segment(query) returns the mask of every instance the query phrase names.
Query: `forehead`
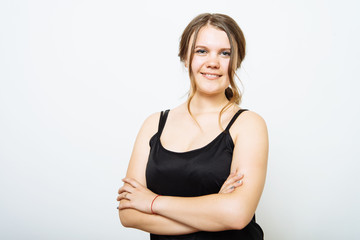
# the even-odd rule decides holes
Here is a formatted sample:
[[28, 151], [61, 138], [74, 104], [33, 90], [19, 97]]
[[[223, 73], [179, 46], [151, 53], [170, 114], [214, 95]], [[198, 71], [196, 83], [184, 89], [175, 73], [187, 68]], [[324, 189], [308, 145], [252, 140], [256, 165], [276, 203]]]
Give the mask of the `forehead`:
[[198, 35], [196, 41], [196, 46], [201, 45], [199, 46], [204, 46], [212, 48], [230, 48], [230, 43], [227, 35], [226, 32], [215, 27], [210, 25], [208, 25], [203, 27], [199, 30]]

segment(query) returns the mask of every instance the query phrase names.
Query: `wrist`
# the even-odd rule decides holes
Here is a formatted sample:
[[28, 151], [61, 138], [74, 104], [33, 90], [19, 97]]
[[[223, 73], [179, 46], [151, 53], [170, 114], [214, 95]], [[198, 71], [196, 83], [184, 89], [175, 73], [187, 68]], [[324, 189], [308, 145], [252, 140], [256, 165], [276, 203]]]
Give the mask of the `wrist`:
[[156, 211], [154, 209], [155, 200], [162, 195], [156, 195], [153, 199], [151, 203], [150, 210], [152, 214], [156, 214]]

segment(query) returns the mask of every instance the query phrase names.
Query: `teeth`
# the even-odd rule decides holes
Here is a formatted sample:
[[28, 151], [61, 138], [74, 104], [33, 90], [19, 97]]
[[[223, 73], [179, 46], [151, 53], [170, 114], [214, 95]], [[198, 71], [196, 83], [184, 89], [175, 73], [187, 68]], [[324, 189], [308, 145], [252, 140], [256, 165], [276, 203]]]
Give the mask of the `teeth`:
[[218, 77], [220, 75], [210, 74], [203, 74], [210, 77]]

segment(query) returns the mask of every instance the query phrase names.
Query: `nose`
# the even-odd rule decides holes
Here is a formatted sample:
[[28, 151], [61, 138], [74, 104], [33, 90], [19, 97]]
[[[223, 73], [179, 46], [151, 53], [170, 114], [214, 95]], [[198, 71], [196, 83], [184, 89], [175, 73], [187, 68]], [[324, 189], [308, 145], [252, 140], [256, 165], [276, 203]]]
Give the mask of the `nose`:
[[218, 69], [220, 65], [219, 62], [219, 60], [217, 54], [210, 54], [208, 57], [206, 65], [209, 68]]

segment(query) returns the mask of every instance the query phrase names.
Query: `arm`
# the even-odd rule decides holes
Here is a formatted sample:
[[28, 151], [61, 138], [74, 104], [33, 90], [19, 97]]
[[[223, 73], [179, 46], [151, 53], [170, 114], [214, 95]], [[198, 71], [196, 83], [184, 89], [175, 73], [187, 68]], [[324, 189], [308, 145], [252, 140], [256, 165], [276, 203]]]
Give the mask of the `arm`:
[[154, 204], [154, 211], [159, 214], [194, 227], [200, 230], [212, 231], [216, 231], [232, 229], [242, 229], [249, 223], [253, 216], [261, 196], [265, 181], [267, 164], [268, 148], [268, 139], [266, 125], [263, 119], [253, 112], [244, 112], [235, 123], [232, 128], [232, 136], [235, 136], [234, 140], [235, 145], [232, 163], [232, 170], [239, 168], [244, 175], [244, 184], [241, 188], [237, 188], [232, 194], [216, 194], [192, 198], [159, 197]]
[[[117, 200], [120, 201], [119, 206], [120, 207], [119, 216], [122, 224], [126, 227], [136, 228], [148, 232], [165, 235], [176, 235], [193, 233], [199, 230], [195, 228], [160, 215], [149, 214], [132, 208], [120, 208], [124, 205], [129, 204], [129, 199], [118, 197]], [[127, 178], [130, 178], [137, 182], [138, 185], [146, 186], [145, 172], [150, 148], [149, 143], [150, 138], [156, 133], [159, 119], [159, 114], [152, 114], [145, 122], [140, 130], [135, 142], [134, 147], [127, 171]], [[233, 192], [235, 188], [241, 186], [243, 182], [237, 182], [243, 178], [234, 172], [228, 176], [227, 180], [223, 185], [219, 193], [224, 194]], [[156, 195], [145, 188], [150, 195], [149, 201], [151, 201]], [[121, 195], [123, 189], [126, 185], [118, 191]], [[149, 208], [151, 204], [149, 202], [146, 206]]]
[[[153, 193], [134, 179], [132, 179], [127, 181], [129, 184], [125, 184], [119, 191], [118, 201], [121, 200], [119, 206], [124, 206], [130, 204], [129, 200], [130, 196], [126, 196], [131, 192], [133, 192], [132, 187], [129, 185], [130, 184], [134, 186], [138, 189], [142, 189], [142, 193], [148, 193], [140, 197], [141, 200], [148, 198], [148, 204], [143, 204], [144, 208], [139, 211], [134, 209], [128, 208], [122, 208], [120, 216], [121, 220], [124, 226], [136, 228], [145, 231], [157, 234], [168, 235], [176, 235], [187, 234], [198, 231], [197, 229], [181, 223], [159, 215], [153, 215], [151, 212], [151, 206], [150, 202], [155, 198], [156, 194]], [[242, 185], [242, 181], [243, 175], [232, 172], [224, 183], [219, 193], [220, 194], [230, 193]], [[132, 225], [128, 224], [129, 219]]]
[[[175, 221], [159, 215], [146, 214], [135, 209], [119, 209], [119, 218], [124, 227], [130, 227], [140, 229], [149, 232], [159, 234], [185, 234], [197, 231], [196, 229]], [[157, 131], [159, 117], [159, 113], [155, 113], [146, 119], [139, 132], [134, 145], [127, 172], [126, 177], [135, 179], [144, 186], [146, 186], [146, 181], [145, 174], [146, 166], [150, 149], [149, 144], [150, 139]], [[126, 203], [126, 199], [120, 200], [120, 205]]]
[[[128, 227], [139, 229], [150, 233], [162, 235], [179, 235], [192, 233], [199, 231], [194, 228], [167, 218], [162, 216], [158, 215], [147, 214], [134, 209], [124, 209], [119, 211], [120, 218], [123, 226]], [[121, 201], [126, 201], [125, 199]]]
[[[242, 229], [249, 223], [254, 214], [264, 186], [267, 166], [268, 144], [268, 139], [266, 125], [263, 119], [253, 112], [245, 112], [240, 116], [231, 129], [231, 134], [234, 138], [235, 145], [232, 164], [232, 171], [239, 169], [245, 175], [243, 187], [235, 189], [232, 193], [226, 194], [215, 194], [190, 198], [163, 196], [157, 198], [153, 206], [154, 212], [169, 219], [185, 224], [199, 230], [210, 231], [217, 231], [233, 229]], [[126, 191], [130, 193], [131, 198], [129, 203], [121, 206], [123, 208], [135, 208], [145, 212], [149, 212], [149, 201], [151, 194], [147, 194], [140, 195], [143, 191], [142, 187], [132, 180], [126, 180], [133, 188], [128, 187]]]

